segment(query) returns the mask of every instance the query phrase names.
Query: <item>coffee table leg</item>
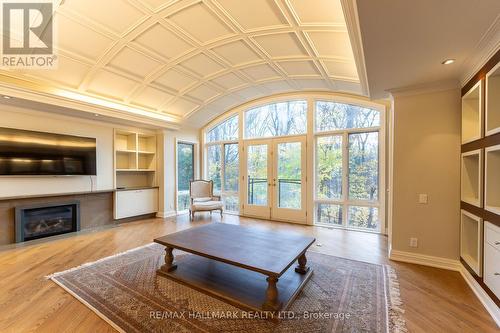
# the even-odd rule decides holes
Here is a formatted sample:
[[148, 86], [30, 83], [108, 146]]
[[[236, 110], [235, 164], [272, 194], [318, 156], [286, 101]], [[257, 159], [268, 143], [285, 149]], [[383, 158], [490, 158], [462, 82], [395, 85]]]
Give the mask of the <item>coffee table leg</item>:
[[166, 252], [165, 257], [165, 264], [161, 266], [161, 268], [160, 269], [165, 272], [170, 272], [176, 269], [178, 265], [174, 264], [173, 248], [167, 247], [165, 249]]
[[278, 278], [273, 276], [269, 276], [266, 280], [268, 282], [268, 286], [266, 292], [266, 300], [262, 306], [263, 310], [268, 311], [278, 311], [281, 306], [281, 305], [278, 301], [278, 291], [277, 286]]
[[298, 259], [298, 264], [295, 269], [295, 273], [296, 272], [300, 274], [305, 274], [309, 271], [309, 267], [306, 266], [307, 262], [307, 258], [306, 257], [305, 252], [301, 254]]

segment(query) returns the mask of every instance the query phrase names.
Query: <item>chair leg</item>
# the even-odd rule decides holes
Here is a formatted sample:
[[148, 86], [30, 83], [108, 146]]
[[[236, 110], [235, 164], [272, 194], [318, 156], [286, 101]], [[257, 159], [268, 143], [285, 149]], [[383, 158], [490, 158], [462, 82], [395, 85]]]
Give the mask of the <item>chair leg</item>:
[[223, 217], [223, 211], [224, 210], [220, 209], [220, 214], [222, 220]]
[[192, 211], [190, 215], [191, 215], [191, 221], [195, 220], [194, 219], [195, 213], [195, 211]]

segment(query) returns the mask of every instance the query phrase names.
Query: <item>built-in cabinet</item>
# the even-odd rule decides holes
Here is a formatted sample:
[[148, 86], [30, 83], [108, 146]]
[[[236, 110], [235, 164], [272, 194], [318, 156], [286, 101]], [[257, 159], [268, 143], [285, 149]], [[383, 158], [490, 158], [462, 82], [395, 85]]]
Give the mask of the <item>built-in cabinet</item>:
[[158, 212], [157, 163], [157, 138], [155, 134], [143, 133], [134, 131], [117, 129], [114, 136], [115, 172], [115, 183], [116, 188], [114, 206], [114, 215], [115, 219], [120, 219]]
[[461, 164], [461, 207], [460, 230], [460, 253], [461, 261], [496, 304], [500, 307], [500, 51], [462, 88], [462, 131]]
[[486, 222], [485, 225], [485, 244], [484, 249], [485, 253], [484, 258], [484, 282], [489, 289], [496, 295], [500, 295], [500, 227], [496, 226], [492, 223]]

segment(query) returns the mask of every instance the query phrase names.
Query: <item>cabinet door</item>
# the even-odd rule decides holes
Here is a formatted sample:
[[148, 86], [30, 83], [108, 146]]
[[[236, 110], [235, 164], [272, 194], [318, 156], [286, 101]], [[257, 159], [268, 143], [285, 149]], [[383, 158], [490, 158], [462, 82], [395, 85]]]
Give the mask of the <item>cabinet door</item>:
[[484, 270], [484, 282], [496, 296], [500, 298], [500, 251], [497, 250], [491, 245], [487, 243], [485, 245]]
[[119, 191], [115, 193], [115, 219], [119, 219], [136, 216], [158, 212], [158, 189], [145, 189], [143, 190], [139, 190]]

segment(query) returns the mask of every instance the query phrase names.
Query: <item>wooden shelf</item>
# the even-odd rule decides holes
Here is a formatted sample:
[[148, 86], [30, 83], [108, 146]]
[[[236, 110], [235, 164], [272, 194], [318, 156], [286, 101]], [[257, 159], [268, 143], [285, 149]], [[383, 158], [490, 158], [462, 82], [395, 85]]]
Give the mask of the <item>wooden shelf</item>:
[[482, 276], [482, 267], [481, 263], [482, 253], [482, 237], [483, 223], [482, 219], [462, 209], [461, 214], [460, 250], [460, 256], [478, 276]]
[[492, 135], [500, 132], [500, 63], [499, 63], [490, 70], [486, 76], [486, 92], [485, 96], [486, 120], [486, 135]]
[[156, 154], [156, 135], [152, 134], [147, 134], [131, 131], [117, 129], [115, 133], [115, 187], [144, 187], [156, 185], [156, 165], [157, 161]]
[[474, 141], [480, 139], [482, 136], [481, 96], [481, 81], [480, 81], [472, 87], [462, 98], [462, 144]]
[[500, 216], [500, 145], [485, 148], [485, 209]]
[[463, 153], [461, 157], [461, 200], [477, 207], [482, 207], [482, 172], [483, 168], [482, 157], [482, 150], [475, 150], [467, 153]]

